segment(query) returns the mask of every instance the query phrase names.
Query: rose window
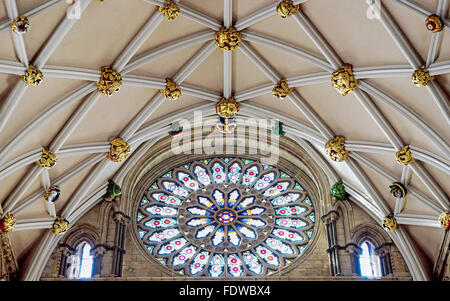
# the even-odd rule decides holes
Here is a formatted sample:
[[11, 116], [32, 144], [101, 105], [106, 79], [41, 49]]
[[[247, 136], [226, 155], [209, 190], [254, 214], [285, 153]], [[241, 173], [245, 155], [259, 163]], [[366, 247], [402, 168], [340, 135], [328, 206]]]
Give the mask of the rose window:
[[142, 197], [136, 216], [138, 235], [151, 256], [168, 268], [182, 275], [214, 277], [236, 277], [269, 275], [290, 265], [304, 252], [313, 234], [315, 218], [314, 207], [306, 191], [293, 177], [273, 166], [263, 164], [254, 160], [234, 158], [214, 158], [191, 162], [173, 169], [154, 181]]

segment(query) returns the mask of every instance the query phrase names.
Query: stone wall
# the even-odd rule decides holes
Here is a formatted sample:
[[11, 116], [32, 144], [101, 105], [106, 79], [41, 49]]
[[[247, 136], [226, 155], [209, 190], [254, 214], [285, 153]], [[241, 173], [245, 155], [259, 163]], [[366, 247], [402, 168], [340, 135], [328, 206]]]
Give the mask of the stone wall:
[[[122, 277], [117, 277], [113, 272], [113, 248], [115, 241], [116, 222], [111, 218], [117, 207], [115, 202], [103, 202], [95, 207], [78, 222], [76, 227], [66, 234], [60, 243], [70, 243], [72, 236], [77, 235], [77, 229], [84, 229], [88, 227], [97, 230], [98, 241], [93, 242], [97, 245], [105, 245], [108, 249], [102, 258], [101, 273], [93, 279], [110, 280], [167, 280], [174, 279], [181, 280], [185, 279], [194, 280], [194, 278], [186, 277], [170, 272], [160, 264], [152, 261], [142, 248], [131, 239], [133, 229], [127, 228], [125, 243], [126, 253], [123, 258]], [[280, 274], [274, 274], [266, 278], [253, 278], [251, 279], [284, 280], [361, 280], [362, 278], [356, 275], [352, 275], [352, 269], [350, 256], [344, 248], [340, 249], [338, 253], [342, 276], [330, 277], [330, 266], [327, 252], [328, 246], [325, 228], [323, 223], [317, 218], [316, 222], [320, 223], [320, 229], [315, 235], [319, 236], [311, 250], [307, 250], [297, 262], [293, 264], [293, 268]], [[361, 226], [374, 228], [378, 231], [384, 231], [362, 210], [355, 205], [345, 201], [348, 210], [346, 214], [341, 213], [336, 223], [337, 235], [337, 243], [342, 247], [351, 242], [350, 238]], [[390, 253], [393, 273], [381, 279], [383, 280], [412, 280], [407, 267], [401, 255], [395, 245], [390, 245]], [[61, 252], [57, 248], [53, 253], [42, 275], [41, 280], [69, 280], [58, 274]]]

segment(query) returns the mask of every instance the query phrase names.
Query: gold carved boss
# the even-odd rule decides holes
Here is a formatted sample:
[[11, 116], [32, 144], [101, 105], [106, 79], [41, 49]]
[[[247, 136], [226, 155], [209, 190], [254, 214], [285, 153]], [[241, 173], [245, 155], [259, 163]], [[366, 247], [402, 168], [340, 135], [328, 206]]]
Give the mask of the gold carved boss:
[[398, 225], [396, 220], [393, 214], [391, 214], [387, 216], [383, 219], [383, 226], [386, 230], [390, 231], [394, 231], [398, 229]]
[[56, 164], [57, 158], [55, 154], [50, 150], [46, 148], [43, 148], [42, 153], [41, 160], [40, 158], [37, 162], [36, 160], [36, 164], [45, 169], [50, 169]]
[[443, 30], [444, 25], [441, 19], [438, 15], [433, 14], [429, 16], [428, 16], [425, 22], [426, 28], [433, 33], [436, 33]]
[[239, 45], [241, 41], [241, 33], [238, 31], [233, 27], [227, 28], [223, 27], [216, 33], [215, 37], [216, 43], [220, 49], [228, 51], [236, 49]]
[[108, 159], [114, 162], [119, 162], [119, 163], [125, 160], [129, 155], [131, 149], [127, 142], [125, 142], [122, 138], [118, 137], [117, 137], [110, 142], [111, 147], [110, 148], [110, 152], [106, 153]]
[[272, 91], [274, 96], [280, 99], [284, 99], [286, 97], [292, 92], [293, 88], [289, 88], [286, 80], [282, 79], [284, 80], [280, 80], [275, 86]]
[[180, 14], [180, 9], [179, 7], [176, 3], [171, 0], [166, 0], [165, 3], [166, 4], [162, 7], [159, 7], [159, 10], [161, 13], [166, 19], [170, 21], [176, 19]]
[[332, 83], [332, 87], [336, 89], [340, 94], [344, 96], [348, 94], [357, 88], [357, 85], [358, 81], [354, 76], [352, 69], [352, 65], [350, 64], [345, 64], [336, 71], [332, 73], [331, 79]]
[[98, 86], [97, 90], [106, 96], [110, 96], [115, 93], [118, 92], [122, 84], [122, 76], [117, 72], [110, 67], [108, 66], [103, 66], [101, 69], [101, 77], [99, 82], [97, 82], [97, 86]]
[[445, 211], [441, 213], [439, 217], [439, 222], [442, 229], [444, 229], [444, 231], [446, 231], [450, 230], [450, 211]]
[[399, 163], [406, 165], [413, 163], [415, 160], [415, 158], [413, 158], [410, 150], [409, 145], [405, 145], [404, 147], [399, 150], [396, 154], [396, 158]]
[[69, 226], [69, 222], [64, 218], [59, 216], [57, 216], [55, 221], [51, 229], [49, 230], [51, 231], [56, 235], [62, 234], [63, 233], [67, 231]]
[[435, 79], [435, 77], [430, 75], [429, 72], [425, 66], [426, 65], [424, 65], [415, 70], [411, 77], [411, 80], [415, 86], [419, 87], [423, 87], [428, 85], [428, 83]]
[[292, 0], [282, 0], [277, 7], [277, 11], [282, 18], [286, 18], [290, 16], [299, 10], [300, 5], [294, 5]]
[[5, 214], [3, 218], [0, 219], [0, 230], [5, 233], [12, 231], [16, 223], [16, 218], [9, 212]]
[[216, 104], [216, 111], [219, 116], [225, 118], [233, 118], [235, 115], [239, 110], [239, 103], [235, 101], [234, 97], [230, 97], [229, 99], [222, 97], [220, 101]]
[[27, 17], [25, 16], [19, 16], [12, 21], [11, 26], [11, 30], [16, 33], [18, 34], [22, 34], [27, 32], [29, 29], [30, 23]]
[[167, 78], [166, 81], [166, 89], [164, 90], [160, 90], [161, 93], [167, 98], [175, 100], [181, 97], [181, 90], [180, 86], [175, 83], [174, 81], [169, 78]]
[[342, 136], [336, 136], [330, 140], [326, 143], [325, 148], [327, 154], [330, 158], [330, 159], [334, 161], [341, 162], [348, 158], [350, 152], [345, 150], [345, 138]]
[[26, 69], [25, 75], [20, 76], [20, 77], [27, 85], [35, 87], [39, 86], [42, 82], [44, 78], [44, 76], [42, 72], [38, 69], [32, 65], [31, 64], [27, 70]]

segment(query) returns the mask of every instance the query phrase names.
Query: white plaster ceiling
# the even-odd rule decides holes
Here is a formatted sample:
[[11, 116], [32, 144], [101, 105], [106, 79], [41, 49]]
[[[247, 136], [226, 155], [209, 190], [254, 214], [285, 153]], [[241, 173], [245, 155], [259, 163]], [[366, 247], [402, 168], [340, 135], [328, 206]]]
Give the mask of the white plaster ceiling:
[[[54, 43], [50, 38], [56, 28], [68, 28], [61, 25], [69, 5], [66, 1], [30, 0], [25, 1], [1, 0], [0, 8], [0, 120], [5, 122], [0, 131], [2, 149], [16, 137], [31, 120], [88, 82], [86, 73], [97, 74], [102, 66], [113, 64], [148, 20], [160, 14], [155, 4], [159, 1], [119, 0], [91, 1], [79, 19], [62, 36], [62, 41]], [[425, 29], [425, 17], [404, 5], [412, 1], [400, 0], [382, 0], [383, 4], [417, 53], [422, 63], [426, 62], [433, 41], [437, 44], [438, 54], [429, 67], [440, 66], [432, 88], [412, 86], [409, 72], [365, 80], [393, 97], [397, 103], [413, 112], [408, 118], [378, 97], [370, 96], [388, 123], [405, 143], [425, 152], [425, 158], [414, 163], [427, 169], [426, 184], [412, 171], [410, 185], [424, 197], [408, 195], [402, 215], [414, 219], [401, 225], [412, 238], [415, 246], [432, 266], [435, 262], [443, 233], [436, 219], [440, 212], [449, 208], [448, 151], [426, 132], [420, 130], [410, 117], [415, 114], [447, 144], [450, 137], [448, 107], [450, 84], [450, 38], [448, 25], [439, 34], [433, 34]], [[407, 59], [380, 20], [367, 18], [368, 4], [361, 0], [308, 0], [301, 4], [301, 10], [343, 62], [351, 63], [354, 69], [382, 66], [388, 71], [394, 65], [413, 70]], [[43, 146], [50, 146], [89, 96], [77, 98], [33, 127], [7, 151], [3, 152], [0, 167], [0, 201], [3, 208], [11, 211], [34, 195], [44, 192], [39, 176], [32, 177], [25, 189], [19, 189], [24, 183], [24, 177], [32, 175], [36, 167], [33, 160], [10, 167], [14, 160], [33, 151], [36, 155]], [[64, 135], [63, 146], [96, 142], [106, 147], [111, 138], [119, 135], [159, 93], [158, 88], [124, 84], [118, 93], [110, 97], [100, 96], [79, 120], [70, 135]], [[345, 136], [347, 141], [358, 143], [376, 142], [392, 148], [389, 138], [352, 93], [344, 97], [331, 87], [330, 80], [302, 85], [295, 90], [335, 134]], [[213, 40], [215, 26], [224, 24], [224, 5], [228, 0], [181, 0], [181, 4], [194, 11], [194, 18], [181, 12], [181, 16], [172, 21], [163, 20], [130, 50], [127, 61], [161, 45], [209, 30]], [[255, 23], [250, 23], [243, 31], [274, 38], [315, 55], [328, 64], [326, 57], [293, 16], [283, 19], [268, 9]], [[182, 83], [211, 91], [209, 100], [217, 100], [224, 93], [225, 52], [215, 47]], [[206, 40], [162, 56], [127, 73], [124, 78], [136, 76], [163, 80], [173, 76], [208, 44]], [[248, 41], [244, 38], [245, 42], [284, 78], [327, 72], [318, 65], [265, 44]], [[13, 92], [22, 68], [17, 49], [25, 49], [27, 61], [33, 63], [44, 54], [50, 55], [43, 68], [54, 66], [83, 69], [73, 80], [66, 75], [46, 76], [40, 87], [27, 87], [22, 97], [15, 97]], [[394, 211], [396, 201], [389, 192], [390, 181], [359, 160], [356, 164], [369, 176], [362, 182], [346, 164], [327, 160], [342, 179], [363, 193], [368, 200], [378, 206], [371, 193], [366, 193], [367, 185], [374, 187], [390, 210]], [[84, 181], [94, 168], [93, 164], [62, 184], [62, 198], [55, 207], [60, 215], [75, 198], [85, 198], [116, 173], [120, 165], [107, 163], [100, 174], [87, 187]], [[231, 93], [236, 93], [272, 82], [239, 46], [231, 55]], [[263, 106], [281, 119], [288, 118], [304, 123], [316, 131], [318, 127], [291, 101], [274, 99], [269, 88], [268, 93], [250, 98], [244, 103]], [[24, 262], [43, 237], [46, 222], [31, 230], [14, 231], [10, 234], [17, 258]], [[178, 101], [164, 101], [150, 114], [143, 117], [141, 124], [164, 117], [168, 119], [174, 111], [206, 101], [197, 96], [184, 94]], [[8, 8], [12, 16], [16, 7], [19, 16], [46, 3], [52, 5], [30, 17], [31, 29], [22, 36], [24, 42], [13, 42], [13, 34], [9, 28]], [[232, 0], [232, 20], [234, 25], [254, 13], [278, 2], [274, 0]], [[357, 151], [399, 180], [402, 174], [403, 165], [396, 163], [394, 150], [381, 152]], [[51, 182], [77, 167], [83, 161], [97, 155], [85, 151], [77, 154], [62, 156], [49, 172]], [[45, 210], [43, 198], [36, 198], [16, 214], [18, 222], [24, 224], [35, 219], [51, 220]], [[424, 10], [435, 13], [439, 7], [448, 7], [448, 0], [416, 1]], [[210, 28], [197, 18], [199, 12], [209, 17]], [[314, 141], [313, 145], [325, 157], [323, 144]], [[434, 210], [424, 202], [423, 198], [436, 206]], [[431, 95], [439, 89], [443, 92], [438, 96]], [[13, 171], [4, 176], [6, 169], [12, 167]], [[329, 140], [316, 132], [325, 141]]]

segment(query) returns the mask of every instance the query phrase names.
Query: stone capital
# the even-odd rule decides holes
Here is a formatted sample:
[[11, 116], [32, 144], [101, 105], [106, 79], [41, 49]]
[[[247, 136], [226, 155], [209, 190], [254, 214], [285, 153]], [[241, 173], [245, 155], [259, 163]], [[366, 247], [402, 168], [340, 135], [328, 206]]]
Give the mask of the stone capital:
[[379, 247], [374, 250], [376, 255], [382, 257], [389, 253], [390, 249], [390, 245], [383, 245]]
[[107, 246], [103, 245], [96, 245], [91, 251], [91, 255], [93, 255], [95, 257], [106, 254], [106, 253], [108, 250]]
[[115, 212], [113, 216], [113, 220], [122, 224], [128, 225], [130, 221], [130, 217], [126, 215], [122, 212]]
[[329, 224], [335, 221], [339, 218], [339, 215], [337, 211], [330, 211], [330, 212], [323, 216], [322, 217], [321, 219], [324, 224]]
[[76, 254], [76, 250], [69, 246], [70, 245], [63, 244], [62, 245], [58, 245], [56, 249], [59, 252], [61, 252], [61, 254], [66, 256], [67, 257], [71, 256]]
[[360, 255], [362, 251], [360, 247], [359, 247], [355, 244], [352, 243], [345, 246], [345, 249], [348, 254], [352, 254], [356, 256]]

